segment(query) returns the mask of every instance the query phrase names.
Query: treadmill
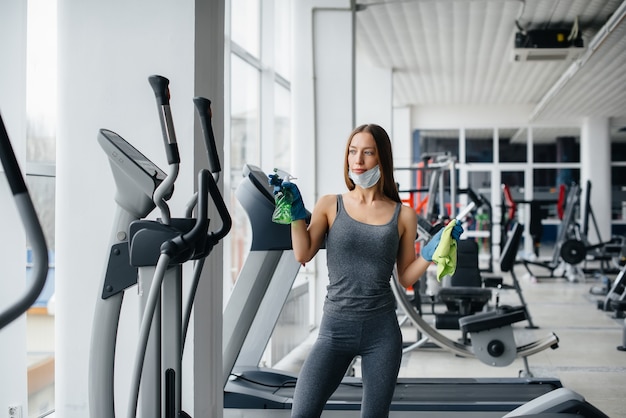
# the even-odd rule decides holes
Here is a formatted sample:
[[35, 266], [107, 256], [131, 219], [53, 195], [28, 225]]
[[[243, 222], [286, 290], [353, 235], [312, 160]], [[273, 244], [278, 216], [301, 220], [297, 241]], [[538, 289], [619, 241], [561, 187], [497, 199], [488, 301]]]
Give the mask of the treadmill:
[[[235, 193], [249, 218], [253, 235], [250, 251], [224, 310], [223, 350], [224, 368], [224, 417], [289, 417], [297, 374], [258, 366], [299, 269], [291, 248], [290, 226], [273, 223], [270, 218], [274, 210], [273, 189], [269, 186], [267, 174], [254, 165], [245, 165], [243, 172], [243, 178]], [[584, 416], [607, 417], [564, 387], [556, 378], [399, 378], [391, 408], [391, 417], [500, 417], [530, 403], [536, 409], [525, 409], [533, 413], [551, 411], [564, 418], [569, 411], [579, 412], [584, 408], [590, 408], [594, 413]], [[359, 378], [347, 376], [327, 403], [323, 417], [359, 417], [362, 394], [362, 384]], [[551, 399], [550, 410], [544, 400], [545, 396]]]

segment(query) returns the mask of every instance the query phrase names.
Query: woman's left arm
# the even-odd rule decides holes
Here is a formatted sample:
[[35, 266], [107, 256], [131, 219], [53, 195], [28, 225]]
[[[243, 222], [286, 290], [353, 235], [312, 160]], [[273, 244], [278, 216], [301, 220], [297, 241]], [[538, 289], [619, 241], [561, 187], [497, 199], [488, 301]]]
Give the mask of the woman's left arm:
[[400, 240], [397, 260], [398, 278], [401, 285], [406, 288], [415, 284], [425, 272], [431, 263], [415, 253], [415, 243], [417, 231], [417, 217], [413, 210], [407, 206], [402, 206], [399, 219]]

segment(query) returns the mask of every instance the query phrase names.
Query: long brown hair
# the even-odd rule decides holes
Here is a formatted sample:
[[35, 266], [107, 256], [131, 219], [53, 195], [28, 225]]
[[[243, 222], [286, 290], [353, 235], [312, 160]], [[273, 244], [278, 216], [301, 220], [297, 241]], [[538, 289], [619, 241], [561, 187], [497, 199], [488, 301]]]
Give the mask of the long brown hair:
[[348, 139], [346, 146], [344, 162], [344, 180], [349, 190], [353, 190], [355, 186], [354, 182], [350, 179], [349, 174], [348, 158], [350, 145], [353, 138], [357, 133], [367, 132], [371, 134], [375, 141], [381, 174], [381, 178], [376, 187], [386, 196], [392, 200], [397, 202], [401, 202], [394, 178], [392, 146], [390, 139], [387, 133], [381, 126], [374, 124], [365, 124], [357, 127], [353, 130]]

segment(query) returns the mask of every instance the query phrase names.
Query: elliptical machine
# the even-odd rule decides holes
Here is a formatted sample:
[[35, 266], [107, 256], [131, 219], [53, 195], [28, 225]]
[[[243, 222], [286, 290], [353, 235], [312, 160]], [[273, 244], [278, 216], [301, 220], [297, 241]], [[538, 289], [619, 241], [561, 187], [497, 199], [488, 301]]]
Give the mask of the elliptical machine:
[[20, 316], [30, 308], [40, 294], [45, 284], [49, 268], [47, 247], [44, 234], [36, 213], [28, 190], [21, 172], [4, 123], [0, 114], [0, 160], [5, 171], [8, 182], [26, 234], [32, 247], [33, 255], [33, 270], [32, 283], [22, 297], [0, 313], [0, 330]]
[[[89, 374], [90, 417], [115, 418], [114, 397], [115, 348], [124, 290], [137, 283], [140, 288], [140, 327], [131, 382], [127, 416], [135, 418], [139, 409], [140, 417], [190, 417], [181, 407], [181, 377], [183, 346], [195, 296], [204, 261], [214, 246], [230, 232], [232, 222], [216, 182], [221, 170], [211, 123], [210, 100], [198, 97], [193, 100], [202, 125], [210, 171], [203, 169], [198, 174], [198, 191], [190, 200], [185, 218], [172, 218], [166, 202], [172, 195], [180, 160], [169, 101], [169, 80], [156, 74], [148, 79], [156, 97], [169, 168], [168, 175], [115, 132], [103, 129], [99, 130], [98, 141], [109, 158], [117, 189], [115, 198], [117, 207], [110, 243], [110, 252], [102, 284], [102, 294], [97, 300], [92, 331]], [[182, 264], [192, 260], [196, 260], [186, 308], [182, 307]], [[214, 232], [209, 232], [208, 205], [210, 196], [221, 219], [221, 228]], [[156, 206], [161, 210], [161, 218], [155, 221], [143, 220]], [[191, 217], [195, 206], [196, 218]]]

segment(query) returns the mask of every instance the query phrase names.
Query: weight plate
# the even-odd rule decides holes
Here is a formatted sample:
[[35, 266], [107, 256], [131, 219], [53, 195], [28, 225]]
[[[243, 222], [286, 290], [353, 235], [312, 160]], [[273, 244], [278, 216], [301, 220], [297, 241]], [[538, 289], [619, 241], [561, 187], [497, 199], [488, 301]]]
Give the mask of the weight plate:
[[561, 247], [560, 254], [564, 261], [569, 264], [573, 265], [578, 264], [584, 260], [586, 256], [586, 248], [583, 242], [578, 240], [573, 239], [569, 239], [564, 242]]

